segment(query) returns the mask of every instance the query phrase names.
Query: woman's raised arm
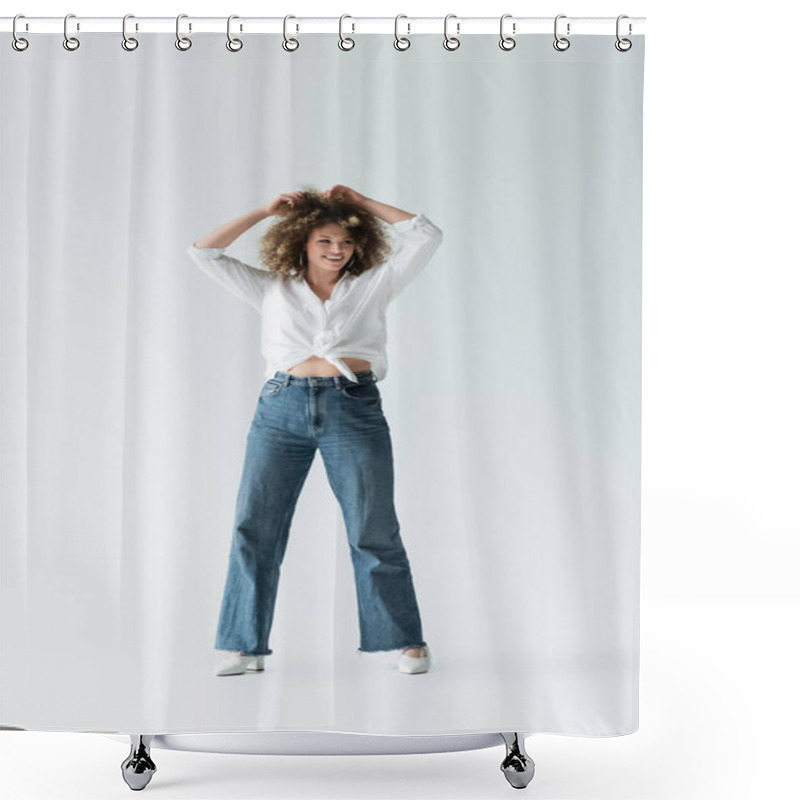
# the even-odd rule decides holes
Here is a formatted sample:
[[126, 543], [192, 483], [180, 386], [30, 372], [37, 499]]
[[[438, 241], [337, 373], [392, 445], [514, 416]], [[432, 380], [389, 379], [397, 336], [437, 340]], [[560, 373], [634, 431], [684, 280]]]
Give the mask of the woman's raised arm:
[[291, 206], [299, 192], [291, 192], [282, 194], [267, 204], [250, 211], [239, 217], [224, 223], [198, 239], [193, 245], [198, 248], [225, 248], [252, 226], [267, 217], [280, 213]]
[[330, 197], [336, 195], [342, 197], [346, 200], [362, 207], [385, 222], [391, 224], [414, 217], [415, 215], [377, 200], [365, 196], [346, 186], [336, 185], [326, 191], [325, 195]]

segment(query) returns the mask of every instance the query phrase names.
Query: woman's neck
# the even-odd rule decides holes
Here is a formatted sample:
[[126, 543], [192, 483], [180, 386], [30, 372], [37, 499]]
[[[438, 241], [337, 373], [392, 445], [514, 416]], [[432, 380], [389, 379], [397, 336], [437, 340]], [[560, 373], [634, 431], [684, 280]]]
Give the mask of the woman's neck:
[[313, 275], [310, 270], [307, 270], [305, 276], [306, 280], [312, 288], [318, 289], [322, 291], [332, 288], [338, 281], [341, 276], [340, 274], [335, 274], [330, 277], [327, 273], [321, 276]]

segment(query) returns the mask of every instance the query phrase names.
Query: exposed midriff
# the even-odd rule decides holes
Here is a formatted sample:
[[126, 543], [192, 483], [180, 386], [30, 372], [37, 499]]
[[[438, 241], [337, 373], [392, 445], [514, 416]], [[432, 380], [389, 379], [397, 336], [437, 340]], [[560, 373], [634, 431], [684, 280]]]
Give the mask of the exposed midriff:
[[[329, 377], [343, 374], [337, 367], [325, 359], [317, 356], [312, 356], [304, 361], [286, 370], [289, 373], [301, 377]], [[354, 373], [365, 371], [371, 370], [371, 363], [367, 360], [343, 357], [342, 359]]]

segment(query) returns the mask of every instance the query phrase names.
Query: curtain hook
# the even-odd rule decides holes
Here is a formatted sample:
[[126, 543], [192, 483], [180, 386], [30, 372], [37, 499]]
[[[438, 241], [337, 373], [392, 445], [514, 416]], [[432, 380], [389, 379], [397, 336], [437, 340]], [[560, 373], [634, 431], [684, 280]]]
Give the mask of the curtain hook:
[[[512, 14], [503, 14], [500, 20], [500, 39], [499, 46], [502, 50], [507, 51], [511, 50], [515, 47], [516, 43], [515, 39], [510, 36], [505, 36], [503, 32], [503, 25], [506, 18], [512, 17]], [[512, 34], [516, 33], [515, 21], [512, 25]]]
[[[299, 41], [295, 38], [287, 38], [287, 22], [290, 18], [295, 19], [294, 15], [287, 15], [284, 17], [283, 30], [283, 40], [282, 45], [284, 50], [291, 52], [299, 48]], [[296, 24], [296, 32], [299, 32], [299, 24]]]
[[[559, 37], [558, 30], [558, 20], [562, 18], [567, 18], [566, 14], [560, 14], [555, 17], [554, 26], [554, 30], [555, 40], [553, 44], [555, 49], [562, 52], [568, 49], [571, 43], [566, 37]], [[567, 36], [570, 32], [570, 24], [568, 21], [567, 26]]]
[[457, 36], [460, 32], [460, 22], [457, 22], [456, 31], [456, 37], [449, 37], [447, 31], [447, 26], [449, 18], [456, 18], [457, 15], [451, 13], [446, 16], [444, 22], [444, 38], [443, 45], [447, 50], [452, 51], [456, 50], [460, 45], [460, 41]]
[[[620, 37], [620, 22], [623, 18], [628, 19], [628, 15], [621, 15], [617, 17], [616, 24], [616, 39], [615, 46], [618, 51], [622, 52], [626, 52], [630, 50], [632, 46], [632, 43], [630, 39]], [[632, 26], [629, 22], [628, 27], [629, 36], [632, 32]]]
[[[181, 36], [180, 31], [180, 19], [188, 17], [188, 14], [182, 13], [177, 16], [176, 21], [176, 40], [175, 44], [176, 48], [182, 51], [188, 50], [192, 45], [192, 40], [188, 37]], [[189, 30], [191, 33], [191, 23], [189, 23]]]
[[[128, 36], [126, 30], [126, 23], [129, 18], [134, 18], [134, 14], [126, 14], [123, 19], [122, 26], [122, 33], [123, 39], [120, 45], [127, 51], [132, 51], [137, 49], [139, 43], [136, 38]], [[136, 30], [138, 31], [138, 23], [135, 23]]]
[[67, 25], [68, 27], [68, 19], [77, 15], [70, 13], [65, 16], [64, 21], [64, 36], [63, 47], [69, 51], [74, 51], [80, 46], [80, 41], [75, 37], [68, 36]]
[[[229, 16], [227, 20], [227, 36], [226, 47], [231, 52], [237, 52], [241, 50], [243, 46], [241, 39], [233, 38], [231, 34], [231, 21], [240, 17], [234, 14]], [[241, 32], [241, 25], [240, 30]]]
[[[408, 19], [407, 15], [400, 14], [395, 17], [395, 36], [394, 47], [400, 51], [407, 50], [411, 45], [410, 39], [403, 37], [399, 37], [398, 28], [400, 18], [404, 18]], [[410, 36], [410, 23], [407, 22], [408, 33]]]
[[[19, 52], [26, 50], [29, 44], [28, 40], [19, 36], [16, 29], [17, 21], [20, 18], [25, 18], [23, 14], [18, 14], [13, 18], [12, 29], [12, 33], [13, 37], [12, 42], [12, 47]], [[27, 22], [26, 24], [26, 31], [27, 29]]]
[[[339, 20], [339, 40], [338, 45], [340, 49], [348, 51], [353, 49], [355, 45], [355, 41], [349, 37], [343, 37], [342, 27], [343, 21], [346, 17], [353, 18], [348, 14], [343, 14]], [[355, 30], [355, 24], [351, 22], [353, 33]]]

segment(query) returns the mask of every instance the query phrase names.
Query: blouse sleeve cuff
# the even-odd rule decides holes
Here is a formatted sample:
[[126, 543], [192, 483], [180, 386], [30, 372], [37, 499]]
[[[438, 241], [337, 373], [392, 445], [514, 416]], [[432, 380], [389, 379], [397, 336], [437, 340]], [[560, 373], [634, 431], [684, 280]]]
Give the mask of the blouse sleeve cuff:
[[426, 221], [424, 216], [420, 214], [415, 215], [415, 216], [392, 223], [392, 230], [398, 233], [401, 233], [413, 228]]
[[217, 258], [225, 252], [226, 248], [222, 247], [215, 248], [211, 247], [203, 248], [198, 248], [192, 242], [187, 249], [187, 252], [192, 253], [199, 253], [211, 258]]

